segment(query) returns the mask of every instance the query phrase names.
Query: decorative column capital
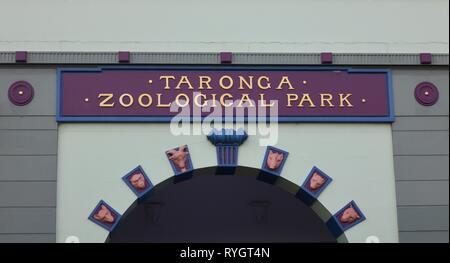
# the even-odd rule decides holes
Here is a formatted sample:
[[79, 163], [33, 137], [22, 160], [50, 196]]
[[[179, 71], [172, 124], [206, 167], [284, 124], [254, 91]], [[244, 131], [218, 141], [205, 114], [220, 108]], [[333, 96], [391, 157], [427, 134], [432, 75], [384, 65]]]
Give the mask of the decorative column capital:
[[248, 137], [247, 133], [242, 129], [237, 130], [229, 129], [220, 129], [222, 130], [213, 129], [207, 137], [210, 142], [216, 146], [218, 166], [223, 167], [236, 167], [238, 163], [238, 148]]
[[247, 133], [242, 129], [235, 130], [231, 129], [220, 129], [222, 130], [213, 129], [207, 136], [208, 140], [213, 144], [217, 146], [220, 145], [238, 145], [238, 146], [245, 142], [248, 137]]

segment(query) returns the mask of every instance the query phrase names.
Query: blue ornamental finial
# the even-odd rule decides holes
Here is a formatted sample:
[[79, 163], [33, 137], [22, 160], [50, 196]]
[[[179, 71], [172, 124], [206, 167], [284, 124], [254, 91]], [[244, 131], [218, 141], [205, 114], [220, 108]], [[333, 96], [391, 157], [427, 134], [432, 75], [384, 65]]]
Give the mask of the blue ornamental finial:
[[208, 140], [213, 144], [217, 146], [218, 145], [240, 145], [245, 142], [245, 140], [249, 137], [243, 128], [237, 130], [231, 129], [220, 129], [222, 130], [213, 129], [207, 136]]

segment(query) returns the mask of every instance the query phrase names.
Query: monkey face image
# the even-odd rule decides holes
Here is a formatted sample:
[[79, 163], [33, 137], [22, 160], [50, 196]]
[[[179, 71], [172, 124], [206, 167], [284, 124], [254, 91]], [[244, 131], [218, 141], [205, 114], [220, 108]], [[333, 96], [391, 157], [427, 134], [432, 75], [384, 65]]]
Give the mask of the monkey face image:
[[115, 221], [115, 217], [114, 216], [111, 212], [105, 205], [101, 205], [100, 210], [96, 213], [95, 213], [93, 217], [97, 220], [103, 223], [108, 223], [110, 224], [114, 222]]
[[143, 190], [146, 188], [147, 184], [144, 175], [141, 173], [139, 172], [131, 176], [129, 180], [133, 187], [134, 187], [138, 190]]

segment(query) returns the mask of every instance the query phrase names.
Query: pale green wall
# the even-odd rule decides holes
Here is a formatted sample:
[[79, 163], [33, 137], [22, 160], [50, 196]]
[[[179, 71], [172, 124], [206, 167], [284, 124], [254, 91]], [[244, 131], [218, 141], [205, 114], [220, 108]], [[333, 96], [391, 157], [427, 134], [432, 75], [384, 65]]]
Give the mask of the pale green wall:
[[[120, 50], [165, 52], [169, 51], [206, 52], [230, 51], [235, 52], [343, 52], [356, 53], [361, 52], [374, 53], [417, 53], [421, 52], [448, 53], [449, 25], [448, 26], [449, 0], [244, 0], [133, 0], [129, 1], [117, 0], [41, 0], [37, 1], [21, 0], [0, 0], [0, 6], [3, 11], [0, 17], [0, 51], [26, 50], [31, 51], [116, 51]], [[20, 13], [20, 22], [16, 15]]]
[[[172, 136], [168, 124], [59, 124], [58, 160], [57, 241], [63, 243], [68, 236], [77, 236], [81, 242], [103, 242], [109, 233], [86, 219], [88, 215], [100, 199], [104, 199], [122, 214], [136, 198], [122, 181], [121, 177], [140, 163], [155, 185], [171, 176], [172, 171], [164, 153], [167, 149], [188, 143], [194, 167], [198, 168], [216, 165], [215, 147], [204, 136]], [[391, 124], [280, 124], [278, 142], [275, 146], [291, 152], [281, 175], [299, 185], [314, 164], [333, 177], [334, 181], [320, 196], [320, 200], [333, 214], [351, 200], [355, 200], [368, 219], [346, 232], [349, 242], [364, 242], [368, 236], [377, 236], [381, 242], [398, 242], [398, 236], [391, 128]], [[250, 135], [248, 140], [239, 148], [239, 164], [257, 168], [261, 166], [265, 148], [259, 144], [259, 135]]]

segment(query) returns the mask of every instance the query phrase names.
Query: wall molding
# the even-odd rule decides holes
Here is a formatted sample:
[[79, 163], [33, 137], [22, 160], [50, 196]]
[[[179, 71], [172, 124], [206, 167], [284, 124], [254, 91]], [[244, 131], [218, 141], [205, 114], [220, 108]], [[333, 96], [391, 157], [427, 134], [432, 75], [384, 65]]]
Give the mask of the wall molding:
[[[124, 64], [119, 62], [118, 52], [27, 52], [27, 62], [16, 62], [15, 52], [4, 52], [0, 51], [0, 64], [16, 64], [20, 65], [29, 64]], [[130, 52], [130, 59], [129, 63], [134, 64], [221, 64], [220, 53], [204, 52], [206, 53], [192, 52]], [[421, 53], [333, 53], [333, 65], [421, 65]], [[287, 65], [322, 65], [321, 53], [244, 53], [238, 52], [232, 54], [232, 64], [269, 64], [276, 65], [280, 64]], [[449, 54], [440, 54], [436, 53], [431, 55], [431, 63], [426, 65], [449, 65]]]

